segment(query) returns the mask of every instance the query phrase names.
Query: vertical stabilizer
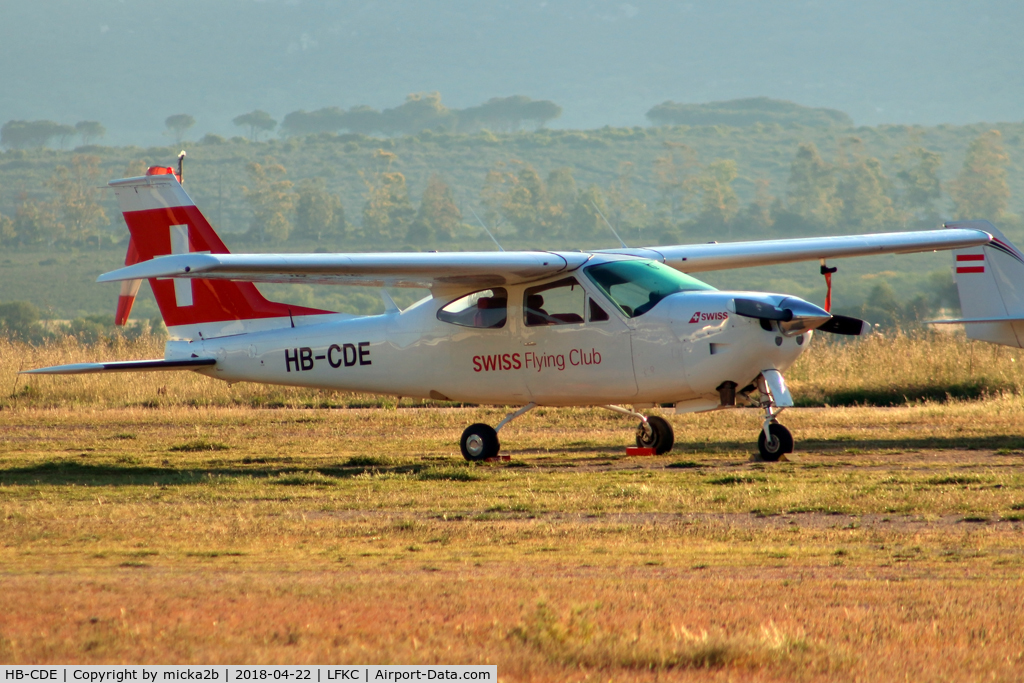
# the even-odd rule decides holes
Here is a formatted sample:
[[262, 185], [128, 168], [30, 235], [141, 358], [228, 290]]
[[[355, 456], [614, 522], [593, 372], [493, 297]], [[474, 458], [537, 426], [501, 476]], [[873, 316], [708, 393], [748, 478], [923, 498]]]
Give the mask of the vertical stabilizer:
[[[165, 323], [173, 337], [191, 339], [290, 326], [295, 319], [332, 312], [268, 301], [252, 283], [220, 280], [184, 279], [150, 279], [150, 283]], [[199, 252], [218, 254], [229, 253], [227, 248], [185, 191], [171, 168], [152, 167], [146, 176], [110, 181], [131, 234], [127, 260], [142, 262], [165, 255]], [[126, 321], [137, 288], [130, 285], [120, 293], [117, 319]]]
[[946, 224], [946, 228], [965, 228], [982, 230], [994, 236], [989, 244], [983, 246], [954, 250], [955, 279], [961, 304], [962, 319], [968, 338], [1016, 347], [1024, 347], [1024, 255], [997, 229], [989, 221], [966, 221]]

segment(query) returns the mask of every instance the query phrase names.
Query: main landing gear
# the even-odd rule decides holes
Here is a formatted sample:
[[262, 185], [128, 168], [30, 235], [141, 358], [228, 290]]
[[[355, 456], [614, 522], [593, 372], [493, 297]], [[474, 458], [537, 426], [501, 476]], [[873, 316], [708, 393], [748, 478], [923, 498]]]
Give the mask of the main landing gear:
[[636, 443], [638, 448], [651, 448], [659, 455], [669, 452], [674, 444], [674, 434], [671, 424], [666, 420], [658, 416], [645, 416], [640, 413], [618, 406], [608, 405], [602, 408], [635, 417], [640, 420], [636, 433]]
[[486, 424], [478, 423], [471, 425], [464, 430], [460, 442], [461, 451], [465, 459], [469, 461], [482, 461], [492, 458], [497, 457], [500, 450], [500, 444], [497, 433], [508, 423], [536, 407], [537, 404], [531, 402], [518, 410], [507, 415], [497, 426], [493, 428]]
[[[471, 425], [464, 430], [460, 442], [460, 447], [464, 458], [469, 461], [483, 461], [498, 456], [500, 449], [498, 433], [508, 423], [536, 407], [536, 403], [529, 403], [513, 413], [509, 413], [494, 429], [487, 424], [479, 423]], [[662, 454], [671, 450], [674, 444], [674, 434], [670, 423], [659, 416], [646, 416], [619, 406], [603, 406], [609, 410], [638, 418], [640, 422], [636, 434], [636, 443], [638, 447], [654, 449], [656, 454]]]

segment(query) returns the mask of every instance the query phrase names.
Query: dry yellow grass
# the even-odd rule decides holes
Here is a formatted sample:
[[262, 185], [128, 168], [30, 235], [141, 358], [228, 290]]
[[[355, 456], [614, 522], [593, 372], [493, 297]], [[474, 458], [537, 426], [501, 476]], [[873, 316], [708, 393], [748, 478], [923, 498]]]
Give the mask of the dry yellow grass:
[[[879, 397], [892, 396], [894, 405], [917, 398], [942, 398], [949, 392], [955, 397], [971, 398], [988, 393], [1019, 392], [1024, 388], [1024, 362], [1018, 362], [1021, 350], [966, 340], [962, 333], [911, 332], [876, 336], [850, 341], [821, 333], [786, 376], [796, 396], [808, 405], [828, 403], [875, 403]], [[43, 407], [159, 405], [289, 407], [394, 406], [394, 399], [244, 383], [231, 386], [193, 373], [122, 374], [63, 376], [18, 376], [19, 370], [66, 363], [162, 357], [163, 345], [151, 337], [132, 342], [116, 341], [108, 345], [86, 346], [68, 337], [61, 342], [37, 348], [0, 339], [0, 387], [8, 387], [0, 407]], [[417, 405], [422, 402], [406, 400], [405, 405]]]
[[[1024, 397], [1010, 392], [973, 402], [921, 403], [895, 408], [794, 408], [783, 416], [799, 440], [795, 462], [768, 465], [749, 461], [759, 420], [754, 410], [676, 417], [677, 449], [662, 458], [625, 458], [632, 421], [602, 410], [536, 410], [501, 432], [513, 462], [468, 466], [458, 454], [457, 436], [470, 421], [497, 422], [504, 410], [482, 408], [322, 409], [317, 401], [341, 406], [353, 397], [238, 385], [232, 389], [201, 376], [167, 374], [156, 385], [130, 376], [22, 379], [0, 410], [0, 662], [496, 663], [503, 681], [617, 680], [1019, 680], [1024, 666], [1024, 624], [1019, 597], [1024, 586]], [[864, 346], [818, 347], [799, 367], [864, 367], [871, 382], [933, 377], [921, 365], [951, 363], [971, 346], [960, 339], [889, 340], [866, 361]], [[0, 380], [14, 386], [11, 357], [38, 364], [160, 355], [144, 345], [98, 352], [69, 346], [38, 350], [1, 346]], [[292, 407], [252, 409], [252, 396]]]

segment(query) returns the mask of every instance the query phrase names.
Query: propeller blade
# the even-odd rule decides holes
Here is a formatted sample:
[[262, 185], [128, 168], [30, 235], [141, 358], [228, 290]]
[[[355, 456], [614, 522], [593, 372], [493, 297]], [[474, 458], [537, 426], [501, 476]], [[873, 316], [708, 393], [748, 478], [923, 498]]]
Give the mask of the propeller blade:
[[817, 328], [820, 331], [843, 335], [854, 336], [859, 336], [868, 333], [871, 328], [870, 324], [863, 320], [851, 317], [839, 315], [833, 315], [831, 319]]
[[752, 299], [736, 298], [734, 300], [736, 313], [741, 316], [766, 320], [781, 321], [790, 321], [793, 317], [793, 312], [787, 309], [783, 310], [769, 304]]

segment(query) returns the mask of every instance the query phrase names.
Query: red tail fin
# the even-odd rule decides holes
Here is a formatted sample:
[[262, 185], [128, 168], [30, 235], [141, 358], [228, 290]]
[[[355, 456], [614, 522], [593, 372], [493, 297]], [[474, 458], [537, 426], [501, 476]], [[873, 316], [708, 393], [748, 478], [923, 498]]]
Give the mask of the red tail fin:
[[[127, 263], [136, 251], [135, 263], [165, 255], [193, 252], [225, 254], [229, 251], [170, 170], [162, 167], [152, 167], [144, 177], [113, 181], [109, 184], [114, 188], [131, 235]], [[295, 316], [328, 314], [332, 312], [268, 301], [252, 283], [215, 280], [178, 279], [156, 280], [149, 281], [167, 328], [181, 328], [202, 325], [211, 332], [226, 329], [223, 325], [206, 326], [210, 323], [258, 320], [271, 324], [271, 319], [279, 319], [281, 325], [265, 324], [260, 328], [287, 326]], [[134, 292], [124, 290], [119, 300], [118, 317], [126, 320], [134, 298]]]

